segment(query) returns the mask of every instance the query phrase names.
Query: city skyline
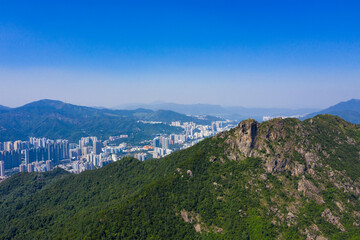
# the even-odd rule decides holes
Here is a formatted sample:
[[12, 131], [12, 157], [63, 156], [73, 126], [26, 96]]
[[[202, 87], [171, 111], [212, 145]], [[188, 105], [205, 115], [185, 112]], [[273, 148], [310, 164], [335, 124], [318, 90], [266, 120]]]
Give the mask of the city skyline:
[[41, 99], [55, 99], [80, 105], [110, 107], [133, 103], [148, 103], [160, 101], [188, 104], [200, 103], [250, 107], [325, 108], [338, 102], [360, 97], [360, 70], [360, 33], [357, 29], [359, 3], [352, 1], [341, 2], [305, 1], [291, 2], [281, 1], [274, 4], [265, 2], [253, 3], [242, 1], [227, 1], [220, 3], [213, 1], [183, 1], [179, 3], [163, 1], [148, 2], [110, 2], [102, 3], [79, 1], [75, 3], [14, 1], [1, 4], [0, 17], [0, 85], [0, 104], [13, 107]]

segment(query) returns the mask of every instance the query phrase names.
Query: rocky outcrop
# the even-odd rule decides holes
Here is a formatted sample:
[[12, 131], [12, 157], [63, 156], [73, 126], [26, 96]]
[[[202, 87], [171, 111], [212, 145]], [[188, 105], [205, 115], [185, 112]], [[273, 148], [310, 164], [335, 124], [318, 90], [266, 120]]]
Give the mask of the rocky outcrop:
[[302, 192], [303, 195], [308, 197], [313, 200], [317, 203], [319, 204], [323, 204], [324, 202], [319, 190], [316, 186], [314, 186], [312, 182], [308, 180], [303, 176], [303, 178], [299, 181], [298, 186], [298, 191]]
[[227, 142], [232, 150], [238, 150], [243, 156], [247, 157], [252, 156], [254, 155], [252, 150], [254, 149], [256, 142], [256, 140], [258, 128], [259, 123], [252, 119], [248, 119], [250, 120], [241, 121], [236, 129], [235, 135], [234, 137], [227, 140]]
[[266, 171], [269, 172], [273, 173], [278, 172], [282, 172], [286, 170], [289, 170], [289, 163], [288, 159], [280, 158], [274, 158], [267, 160], [265, 164], [266, 168]]
[[318, 159], [317, 155], [313, 154], [314, 153], [307, 152], [305, 155], [305, 157], [307, 168], [312, 168], [313, 170], [316, 166], [317, 161], [318, 163]]
[[330, 210], [330, 208], [329, 210], [328, 208], [324, 210], [321, 216], [327, 221], [332, 224], [339, 228], [343, 233], [345, 230], [344, 226], [340, 223], [340, 219], [339, 217], [335, 217]]
[[293, 174], [296, 176], [300, 176], [304, 174], [306, 169], [304, 165], [303, 164], [295, 163], [295, 165], [293, 169]]
[[181, 209], [180, 215], [183, 220], [188, 223], [193, 224], [195, 231], [201, 233], [208, 233], [210, 232], [224, 234], [224, 230], [218, 226], [212, 225], [209, 228], [203, 221], [202, 223], [200, 215], [193, 212], [194, 211], [189, 212], [184, 209], [182, 211]]
[[307, 236], [306, 239], [307, 240], [328, 240], [328, 238], [326, 238], [319, 234], [322, 234], [317, 225], [315, 224], [314, 224], [305, 229], [306, 230], [302, 233], [305, 234]]

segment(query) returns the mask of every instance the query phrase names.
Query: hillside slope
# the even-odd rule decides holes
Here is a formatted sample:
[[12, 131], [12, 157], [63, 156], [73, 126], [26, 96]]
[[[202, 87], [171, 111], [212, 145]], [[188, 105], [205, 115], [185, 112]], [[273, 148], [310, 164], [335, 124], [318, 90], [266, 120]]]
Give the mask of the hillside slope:
[[[140, 162], [134, 159], [126, 158], [98, 170], [89, 171], [76, 175], [66, 176], [41, 189], [19, 196], [15, 201], [7, 201], [10, 191], [0, 196], [0, 238], [32, 239], [203, 239], [308, 239], [357, 239], [360, 234], [360, 154], [360, 126], [352, 124], [332, 115], [322, 115], [302, 122], [296, 119], [276, 119], [260, 124], [253, 120], [245, 120], [234, 129], [203, 141], [191, 148], [177, 152], [163, 159]], [[29, 179], [27, 174], [17, 174], [18, 181]], [[11, 178], [0, 184], [0, 193], [8, 183]]]
[[342, 118], [347, 121], [357, 124], [360, 124], [360, 100], [358, 99], [351, 99], [351, 100], [343, 102], [341, 102], [335, 105], [323, 110], [319, 112], [312, 113], [306, 116], [304, 119], [311, 118], [317, 115], [322, 114], [329, 114], [337, 116]]
[[9, 110], [11, 108], [1, 105], [0, 106], [0, 110]]
[[214, 120], [220, 120], [211, 118], [202, 120], [197, 118], [170, 111], [155, 111], [143, 109], [133, 110], [114, 110], [93, 108], [68, 104], [60, 101], [50, 100], [41, 100], [39, 101], [30, 103], [21, 107], [10, 109], [0, 111], [0, 141], [19, 140], [27, 140], [29, 136], [55, 138], [64, 138], [76, 141], [80, 138], [86, 136], [94, 136], [107, 138], [112, 135], [126, 134], [140, 138], [149, 138], [152, 134], [165, 133], [179, 133], [182, 129], [162, 124], [146, 124], [139, 122], [139, 120], [154, 121], [160, 121], [166, 123], [170, 123], [177, 120], [186, 121], [192, 121], [201, 124], [209, 124]]

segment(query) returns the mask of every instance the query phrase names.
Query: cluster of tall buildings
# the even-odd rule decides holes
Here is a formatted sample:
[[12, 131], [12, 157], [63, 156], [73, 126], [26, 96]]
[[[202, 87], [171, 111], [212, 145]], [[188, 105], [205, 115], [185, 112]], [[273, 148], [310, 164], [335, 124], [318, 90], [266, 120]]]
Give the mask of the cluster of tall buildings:
[[184, 134], [177, 134], [163, 135], [155, 137], [152, 144], [154, 148], [153, 154], [153, 158], [159, 158], [165, 156], [171, 152], [172, 145], [180, 145], [184, 148], [191, 146], [202, 140], [203, 138], [215, 135], [215, 134], [224, 130], [223, 125], [224, 121], [220, 121], [212, 122], [211, 125], [198, 125], [193, 122], [187, 122], [181, 123], [180, 121], [176, 121], [169, 124], [172, 126], [182, 127], [184, 130]]
[[109, 137], [109, 141], [114, 141], [119, 139], [128, 138], [128, 135], [120, 135], [116, 136], [111, 136]]
[[26, 164], [27, 163], [23, 163], [19, 165], [19, 172], [40, 172], [51, 171], [53, 167], [53, 164], [51, 160], [48, 160], [44, 161], [38, 161]]
[[114, 156], [113, 152], [121, 152], [117, 150], [119, 149], [108, 146], [103, 146], [109, 142], [107, 141], [103, 142], [99, 140], [94, 136], [90, 137], [84, 137], [80, 139], [78, 145], [75, 144], [70, 146], [70, 152], [69, 150], [70, 159], [73, 161], [68, 164], [60, 165], [65, 169], [74, 173], [79, 173], [83, 171], [97, 168], [102, 167], [115, 160], [117, 160], [116, 155]]
[[147, 154], [145, 153], [138, 153], [134, 155], [135, 158], [141, 161], [145, 161], [147, 158]]
[[170, 149], [167, 149], [155, 147], [153, 151], [153, 158], [160, 158], [170, 154], [174, 151]]
[[[182, 149], [191, 146], [205, 138], [214, 135], [219, 132], [227, 129], [223, 127], [223, 121], [219, 121], [213, 122], [209, 125], [198, 125], [192, 122], [183, 122], [177, 121], [170, 124], [184, 129], [183, 134], [163, 134], [155, 137], [152, 141], [152, 146], [148, 145], [140, 147], [128, 147], [126, 143], [122, 143], [116, 146], [108, 144], [109, 142], [128, 137], [127, 135], [114, 136], [103, 142], [99, 140], [95, 136], [89, 137], [82, 137], [77, 144], [63, 139], [53, 140], [45, 138], [40, 138], [30, 137], [28, 141], [14, 141], [0, 142], [0, 177], [4, 179], [6, 170], [19, 168], [19, 172], [37, 172], [50, 171], [55, 165], [59, 165], [70, 171], [77, 173], [87, 170], [102, 167], [113, 161], [117, 161], [119, 155], [127, 156], [132, 155], [141, 161], [145, 161], [150, 154], [154, 158], [160, 158], [169, 154], [175, 149]], [[150, 124], [158, 124], [155, 121]]]
[[[12, 142], [12, 141], [5, 142], [0, 144], [2, 147], [0, 151], [0, 161], [4, 161], [4, 169], [9, 169], [17, 167], [20, 167], [21, 164], [24, 164], [27, 171], [28, 171], [28, 166], [34, 162], [45, 162], [49, 160], [55, 162], [65, 159], [69, 158], [69, 144], [68, 140], [64, 140], [60, 139], [56, 141], [44, 138], [35, 138], [31, 137], [29, 141], [22, 141], [20, 140]], [[21, 170], [25, 167], [21, 166]], [[33, 167], [29, 167], [30, 171]]]

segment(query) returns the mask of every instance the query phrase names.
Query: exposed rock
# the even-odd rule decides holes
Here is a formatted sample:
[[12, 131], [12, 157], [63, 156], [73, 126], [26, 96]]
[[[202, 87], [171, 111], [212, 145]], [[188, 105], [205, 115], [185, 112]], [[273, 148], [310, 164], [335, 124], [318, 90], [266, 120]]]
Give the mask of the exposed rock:
[[346, 142], [349, 144], [354, 145], [356, 144], [356, 142], [352, 137], [351, 139], [348, 135], [347, 137], [347, 138]]
[[323, 236], [318, 236], [317, 235], [316, 240], [327, 240], [329, 239]]
[[314, 169], [309, 169], [307, 172], [312, 175], [316, 174], [315, 173]]
[[315, 168], [316, 166], [317, 161], [318, 163], [318, 157], [314, 154], [309, 152], [305, 154], [305, 157], [307, 168]]
[[296, 220], [297, 216], [291, 212], [289, 212], [286, 218], [288, 228], [289, 227], [292, 225], [296, 225], [297, 224]]
[[177, 168], [176, 170], [181, 176], [182, 172], [180, 168]]
[[304, 155], [305, 154], [305, 150], [301, 147], [295, 147], [295, 149], [300, 155]]
[[303, 178], [299, 181], [298, 186], [298, 191], [302, 192], [304, 196], [306, 196], [313, 200], [317, 203], [319, 204], [323, 204], [325, 202], [320, 194], [320, 192], [316, 186], [314, 186], [312, 182], [308, 180], [303, 176]]
[[196, 232], [200, 232], [200, 234], [202, 229], [200, 224], [198, 223], [194, 225], [195, 230]]
[[360, 218], [360, 213], [356, 211], [354, 211], [353, 214], [355, 217]]
[[265, 164], [266, 170], [268, 172], [273, 173], [278, 172], [282, 172], [286, 170], [289, 170], [289, 162], [287, 159], [277, 158], [272, 158], [274, 159], [267, 160]]
[[339, 228], [343, 233], [345, 230], [344, 226], [340, 223], [340, 219], [339, 217], [335, 217], [330, 210], [330, 208], [329, 210], [328, 208], [324, 210], [321, 216], [327, 221], [332, 224]]
[[322, 234], [317, 225], [315, 224], [312, 225], [305, 229], [305, 232], [302, 232], [307, 235], [306, 240], [326, 240], [329, 238], [326, 238], [319, 234]]
[[258, 126], [258, 122], [252, 119], [248, 119], [250, 120], [246, 120], [239, 123], [237, 130], [235, 133], [235, 138], [231, 138], [228, 142], [228, 143], [232, 149], [238, 149], [243, 156], [247, 157], [252, 156], [252, 149], [255, 147], [257, 134]]
[[189, 212], [184, 209], [182, 210], [181, 210], [180, 214], [183, 220], [188, 223], [193, 224], [194, 227], [196, 232], [203, 233], [201, 232], [209, 233], [209, 228], [215, 233], [219, 233], [223, 234], [224, 232], [222, 228], [213, 225], [209, 227], [205, 224], [205, 223], [201, 221], [200, 215], [193, 212], [194, 211]]
[[193, 217], [189, 217], [189, 212], [188, 212], [185, 210], [181, 210], [180, 214], [184, 221], [188, 223], [192, 223], [193, 221]]
[[213, 185], [216, 187], [222, 187], [222, 185], [216, 182], [213, 182]]
[[267, 177], [266, 174], [261, 174], [259, 177], [260, 179], [265, 181], [266, 179], [267, 181]]
[[341, 202], [337, 201], [335, 201], [335, 203], [340, 210], [341, 212], [345, 211], [345, 207]]
[[212, 229], [213, 232], [218, 233], [224, 234], [224, 230], [222, 228], [215, 226], [213, 226]]
[[246, 212], [241, 209], [239, 210], [238, 211], [239, 215], [242, 217], [246, 216], [248, 214]]
[[295, 164], [294, 168], [293, 173], [295, 176], [299, 176], [304, 174], [306, 168], [305, 167], [303, 164], [295, 163]]
[[209, 160], [209, 161], [213, 163], [217, 161], [217, 158], [215, 156], [211, 156]]

